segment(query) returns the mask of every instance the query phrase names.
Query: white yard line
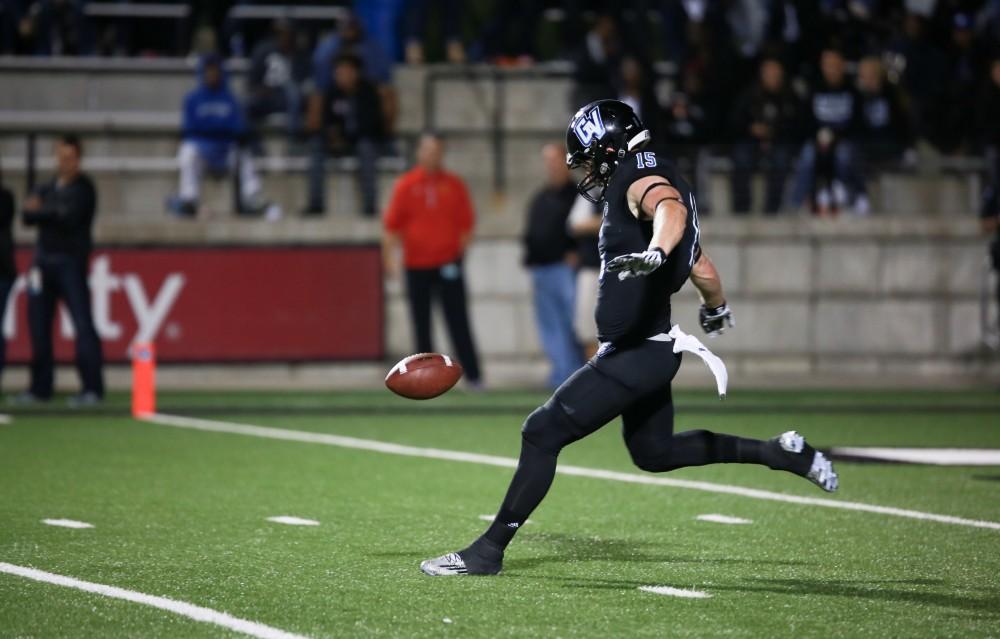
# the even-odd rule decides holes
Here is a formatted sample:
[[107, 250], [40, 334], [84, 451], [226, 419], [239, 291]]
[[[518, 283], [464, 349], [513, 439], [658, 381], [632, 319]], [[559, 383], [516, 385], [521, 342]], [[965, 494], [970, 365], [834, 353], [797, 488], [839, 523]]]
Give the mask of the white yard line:
[[306, 639], [301, 635], [294, 634], [262, 624], [234, 617], [226, 613], [184, 602], [107, 585], [84, 581], [69, 577], [26, 567], [0, 562], [0, 573], [5, 573], [37, 581], [75, 589], [115, 599], [119, 599], [160, 609], [201, 622], [212, 624], [261, 639]]
[[749, 524], [753, 523], [752, 520], [718, 514], [705, 514], [696, 516], [696, 520], [716, 523], [734, 525]]
[[75, 520], [65, 519], [44, 519], [40, 522], [52, 526], [79, 529], [86, 529], [95, 527], [92, 524]]
[[[424, 448], [330, 434], [266, 427], [164, 414], [153, 414], [142, 418], [148, 423], [205, 431], [245, 435], [264, 438], [326, 445], [406, 456], [472, 463], [511, 468], [516, 468], [517, 460], [513, 458], [431, 448]], [[879, 514], [970, 527], [1000, 530], [1000, 522], [977, 520], [905, 509], [816, 497], [797, 496], [732, 485], [622, 472], [559, 464], [556, 471], [562, 474], [630, 483], [690, 489], [713, 493], [734, 495], [748, 498]]]
[[[488, 522], [494, 522], [496, 515], [491, 515], [485, 514], [483, 515], [479, 515], [477, 519]], [[524, 522], [525, 525], [534, 523], [534, 520], [528, 519]]]
[[695, 598], [702, 599], [711, 597], [710, 593], [689, 589], [682, 589], [665, 586], [640, 586], [638, 590], [659, 595], [670, 596], [685, 598]]
[[13, 420], [12, 416], [8, 414], [4, 414], [0, 413], [0, 425], [5, 425], [12, 424]]
[[315, 520], [296, 517], [294, 516], [274, 516], [267, 518], [267, 521], [289, 525], [306, 526], [319, 526], [320, 522]]

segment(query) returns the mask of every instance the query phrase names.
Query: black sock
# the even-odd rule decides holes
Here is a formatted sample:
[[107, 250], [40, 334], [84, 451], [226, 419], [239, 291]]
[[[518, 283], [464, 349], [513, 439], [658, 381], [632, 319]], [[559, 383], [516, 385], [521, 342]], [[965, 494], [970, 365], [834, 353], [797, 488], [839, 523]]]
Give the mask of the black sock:
[[[526, 440], [523, 440], [518, 466], [497, 516], [481, 538], [490, 541], [492, 546], [499, 548], [500, 555], [545, 496], [555, 475], [557, 456], [538, 448]], [[485, 545], [481, 548], [475, 544], [480, 552], [490, 552], [490, 545]]]
[[699, 466], [718, 463], [743, 463], [764, 465], [776, 470], [784, 470], [802, 475], [808, 472], [812, 456], [807, 454], [802, 455], [792, 454], [781, 449], [775, 442], [752, 439], [702, 430], [694, 430], [680, 433], [672, 437], [670, 449], [666, 454], [652, 459], [645, 459], [641, 467], [652, 472], [664, 472], [684, 467]]

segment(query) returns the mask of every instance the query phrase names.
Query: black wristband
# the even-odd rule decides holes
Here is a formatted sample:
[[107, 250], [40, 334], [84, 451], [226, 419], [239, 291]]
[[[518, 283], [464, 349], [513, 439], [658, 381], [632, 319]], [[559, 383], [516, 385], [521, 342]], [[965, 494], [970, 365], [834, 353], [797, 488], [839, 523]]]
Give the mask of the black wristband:
[[663, 261], [666, 261], [667, 257], [667, 255], [663, 249], [657, 246], [653, 248], [654, 251], [659, 252], [660, 255]]

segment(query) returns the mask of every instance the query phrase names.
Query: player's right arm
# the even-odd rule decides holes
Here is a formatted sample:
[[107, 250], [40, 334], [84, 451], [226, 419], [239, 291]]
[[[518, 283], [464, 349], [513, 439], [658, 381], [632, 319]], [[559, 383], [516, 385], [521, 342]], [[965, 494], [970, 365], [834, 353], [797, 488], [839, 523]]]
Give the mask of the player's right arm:
[[713, 337], [723, 333], [727, 327], [735, 326], [733, 315], [726, 302], [719, 273], [706, 253], [702, 251], [692, 268], [689, 278], [699, 292], [702, 301], [702, 305], [699, 313], [699, 319], [703, 329], [708, 335]]

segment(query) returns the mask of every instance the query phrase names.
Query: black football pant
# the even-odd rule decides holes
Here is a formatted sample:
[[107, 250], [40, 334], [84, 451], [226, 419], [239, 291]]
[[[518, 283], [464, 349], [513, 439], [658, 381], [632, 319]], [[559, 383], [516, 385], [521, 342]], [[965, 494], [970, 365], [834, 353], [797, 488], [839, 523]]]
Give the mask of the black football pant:
[[466, 377], [471, 382], [476, 383], [481, 380], [480, 364], [469, 320], [462, 261], [456, 261], [434, 269], [406, 269], [407, 293], [417, 352], [433, 352], [431, 313], [432, 300], [436, 298], [441, 305], [456, 357], [462, 366]]
[[76, 365], [81, 379], [83, 392], [91, 392], [103, 398], [104, 391], [102, 347], [94, 325], [91, 310], [91, 295], [87, 279], [88, 265], [86, 260], [73, 256], [37, 256], [28, 278], [28, 312], [32, 354], [30, 392], [38, 398], [47, 399], [52, 396], [54, 377], [53, 326], [58, 301], [64, 303], [71, 317], [76, 336]]
[[502, 549], [545, 496], [555, 475], [558, 454], [563, 447], [596, 431], [620, 415], [624, 440], [633, 461], [639, 468], [651, 472], [667, 472], [678, 468], [718, 463], [752, 463], [804, 473], [809, 469], [786, 467], [788, 461], [765, 442], [701, 430], [673, 433], [674, 412], [670, 384], [680, 365], [681, 356], [672, 352], [672, 342], [646, 341], [630, 349], [605, 349], [568, 379], [545, 404], [530, 415], [522, 429], [522, 448], [518, 466], [498, 515], [483, 537]]

